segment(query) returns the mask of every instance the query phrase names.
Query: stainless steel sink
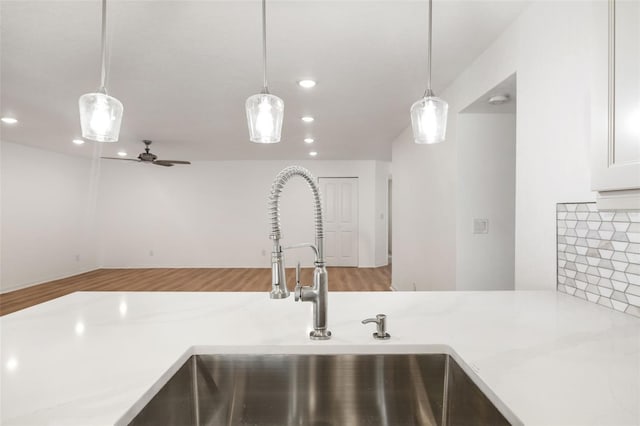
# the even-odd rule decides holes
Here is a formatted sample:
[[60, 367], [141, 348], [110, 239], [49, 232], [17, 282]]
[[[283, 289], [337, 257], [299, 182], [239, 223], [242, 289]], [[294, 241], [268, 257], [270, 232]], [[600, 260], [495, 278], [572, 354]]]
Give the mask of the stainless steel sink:
[[375, 354], [341, 355], [197, 355], [191, 357], [137, 415], [130, 425], [307, 425], [311, 426], [330, 425], [465, 425], [510, 425], [506, 418], [483, 393], [449, 354]]

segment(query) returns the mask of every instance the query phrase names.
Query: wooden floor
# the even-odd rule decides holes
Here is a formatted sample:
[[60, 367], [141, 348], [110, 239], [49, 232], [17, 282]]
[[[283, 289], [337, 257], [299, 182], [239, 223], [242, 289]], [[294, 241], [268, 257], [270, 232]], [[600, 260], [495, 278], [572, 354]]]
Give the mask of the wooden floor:
[[[53, 281], [0, 295], [0, 316], [78, 291], [261, 291], [268, 292], [271, 288], [271, 269], [227, 268], [170, 269], [153, 268], [155, 269], [101, 269], [59, 280]], [[329, 291], [389, 291], [391, 281], [391, 266], [376, 268], [329, 268]], [[306, 268], [302, 270], [301, 282], [305, 285], [311, 284], [312, 268]], [[295, 271], [287, 269], [287, 280], [290, 290], [295, 284]]]

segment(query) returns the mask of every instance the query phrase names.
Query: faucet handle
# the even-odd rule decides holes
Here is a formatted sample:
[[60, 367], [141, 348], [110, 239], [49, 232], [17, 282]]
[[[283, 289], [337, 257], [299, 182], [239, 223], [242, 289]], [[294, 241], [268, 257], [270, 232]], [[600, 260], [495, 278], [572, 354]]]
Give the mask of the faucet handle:
[[301, 292], [300, 276], [301, 272], [301, 266], [299, 261], [297, 262], [296, 271], [296, 283], [294, 291], [294, 297], [295, 301], [299, 301], [301, 296], [300, 294]]
[[373, 333], [374, 339], [381, 340], [387, 340], [391, 338], [390, 334], [386, 332], [386, 314], [377, 314], [375, 318], [370, 318], [362, 320], [362, 324], [372, 323], [372, 322], [376, 323], [377, 327], [377, 331]]

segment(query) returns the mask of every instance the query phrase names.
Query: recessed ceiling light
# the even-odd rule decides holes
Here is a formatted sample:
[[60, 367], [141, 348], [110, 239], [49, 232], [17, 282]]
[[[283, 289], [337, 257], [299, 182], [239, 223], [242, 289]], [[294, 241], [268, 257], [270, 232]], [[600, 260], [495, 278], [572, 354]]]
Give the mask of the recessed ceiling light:
[[122, 157], [126, 156], [128, 154], [124, 151], [119, 151], [117, 154]]
[[305, 143], [310, 144], [314, 142], [314, 139], [312, 138], [305, 138], [304, 141]]
[[316, 87], [316, 82], [314, 80], [306, 79], [298, 82], [299, 86], [303, 87], [304, 88], [313, 88], [315, 85]]
[[72, 142], [77, 145], [81, 145], [85, 143], [85, 141], [81, 139], [73, 139], [73, 141]]
[[0, 119], [3, 123], [8, 124], [15, 124], [19, 121], [15, 118], [11, 117], [3, 117]]
[[316, 151], [312, 151], [308, 154], [313, 157], [317, 156], [318, 153]]
[[6, 367], [8, 371], [14, 371], [17, 369], [18, 363], [17, 359], [14, 357], [10, 357], [12, 358], [9, 358], [6, 364]]
[[314, 121], [314, 118], [310, 116], [304, 116], [301, 118], [303, 122], [309, 123]]
[[82, 321], [78, 321], [75, 325], [75, 331], [78, 336], [82, 336], [84, 334], [85, 330], [85, 326], [83, 322]]

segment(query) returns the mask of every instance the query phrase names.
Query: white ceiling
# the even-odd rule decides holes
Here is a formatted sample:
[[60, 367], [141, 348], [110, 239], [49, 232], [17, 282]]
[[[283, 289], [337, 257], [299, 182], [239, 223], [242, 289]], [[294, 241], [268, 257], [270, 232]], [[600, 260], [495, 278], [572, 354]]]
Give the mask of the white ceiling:
[[[126, 106], [119, 143], [102, 145], [103, 155], [115, 155], [121, 148], [134, 155], [142, 150], [141, 138], [154, 140], [153, 151], [162, 158], [200, 160], [267, 159], [306, 159], [311, 149], [318, 151], [318, 159], [390, 159], [391, 142], [409, 123], [409, 106], [423, 94], [425, 82], [426, 48], [426, 1], [268, 1], [268, 35], [270, 90], [286, 102], [282, 143], [275, 145], [257, 145], [249, 142], [244, 109], [245, 98], [261, 90], [261, 52], [260, 1], [111, 1], [109, 5], [110, 72], [108, 90]], [[78, 147], [70, 142], [80, 135], [77, 103], [79, 95], [96, 90], [99, 83], [100, 1], [20, 1], [0, 1], [1, 82], [0, 115], [14, 115], [21, 121], [15, 126], [2, 125], [2, 140], [26, 144], [74, 155], [93, 155], [93, 142]], [[524, 0], [468, 1], [436, 0], [434, 6], [434, 44], [433, 85], [438, 94], [487, 47], [527, 5]], [[304, 77], [318, 80], [316, 88], [305, 91], [295, 83]], [[313, 124], [302, 123], [299, 118], [307, 113], [317, 118]], [[317, 141], [311, 148], [302, 141], [309, 135]]]

